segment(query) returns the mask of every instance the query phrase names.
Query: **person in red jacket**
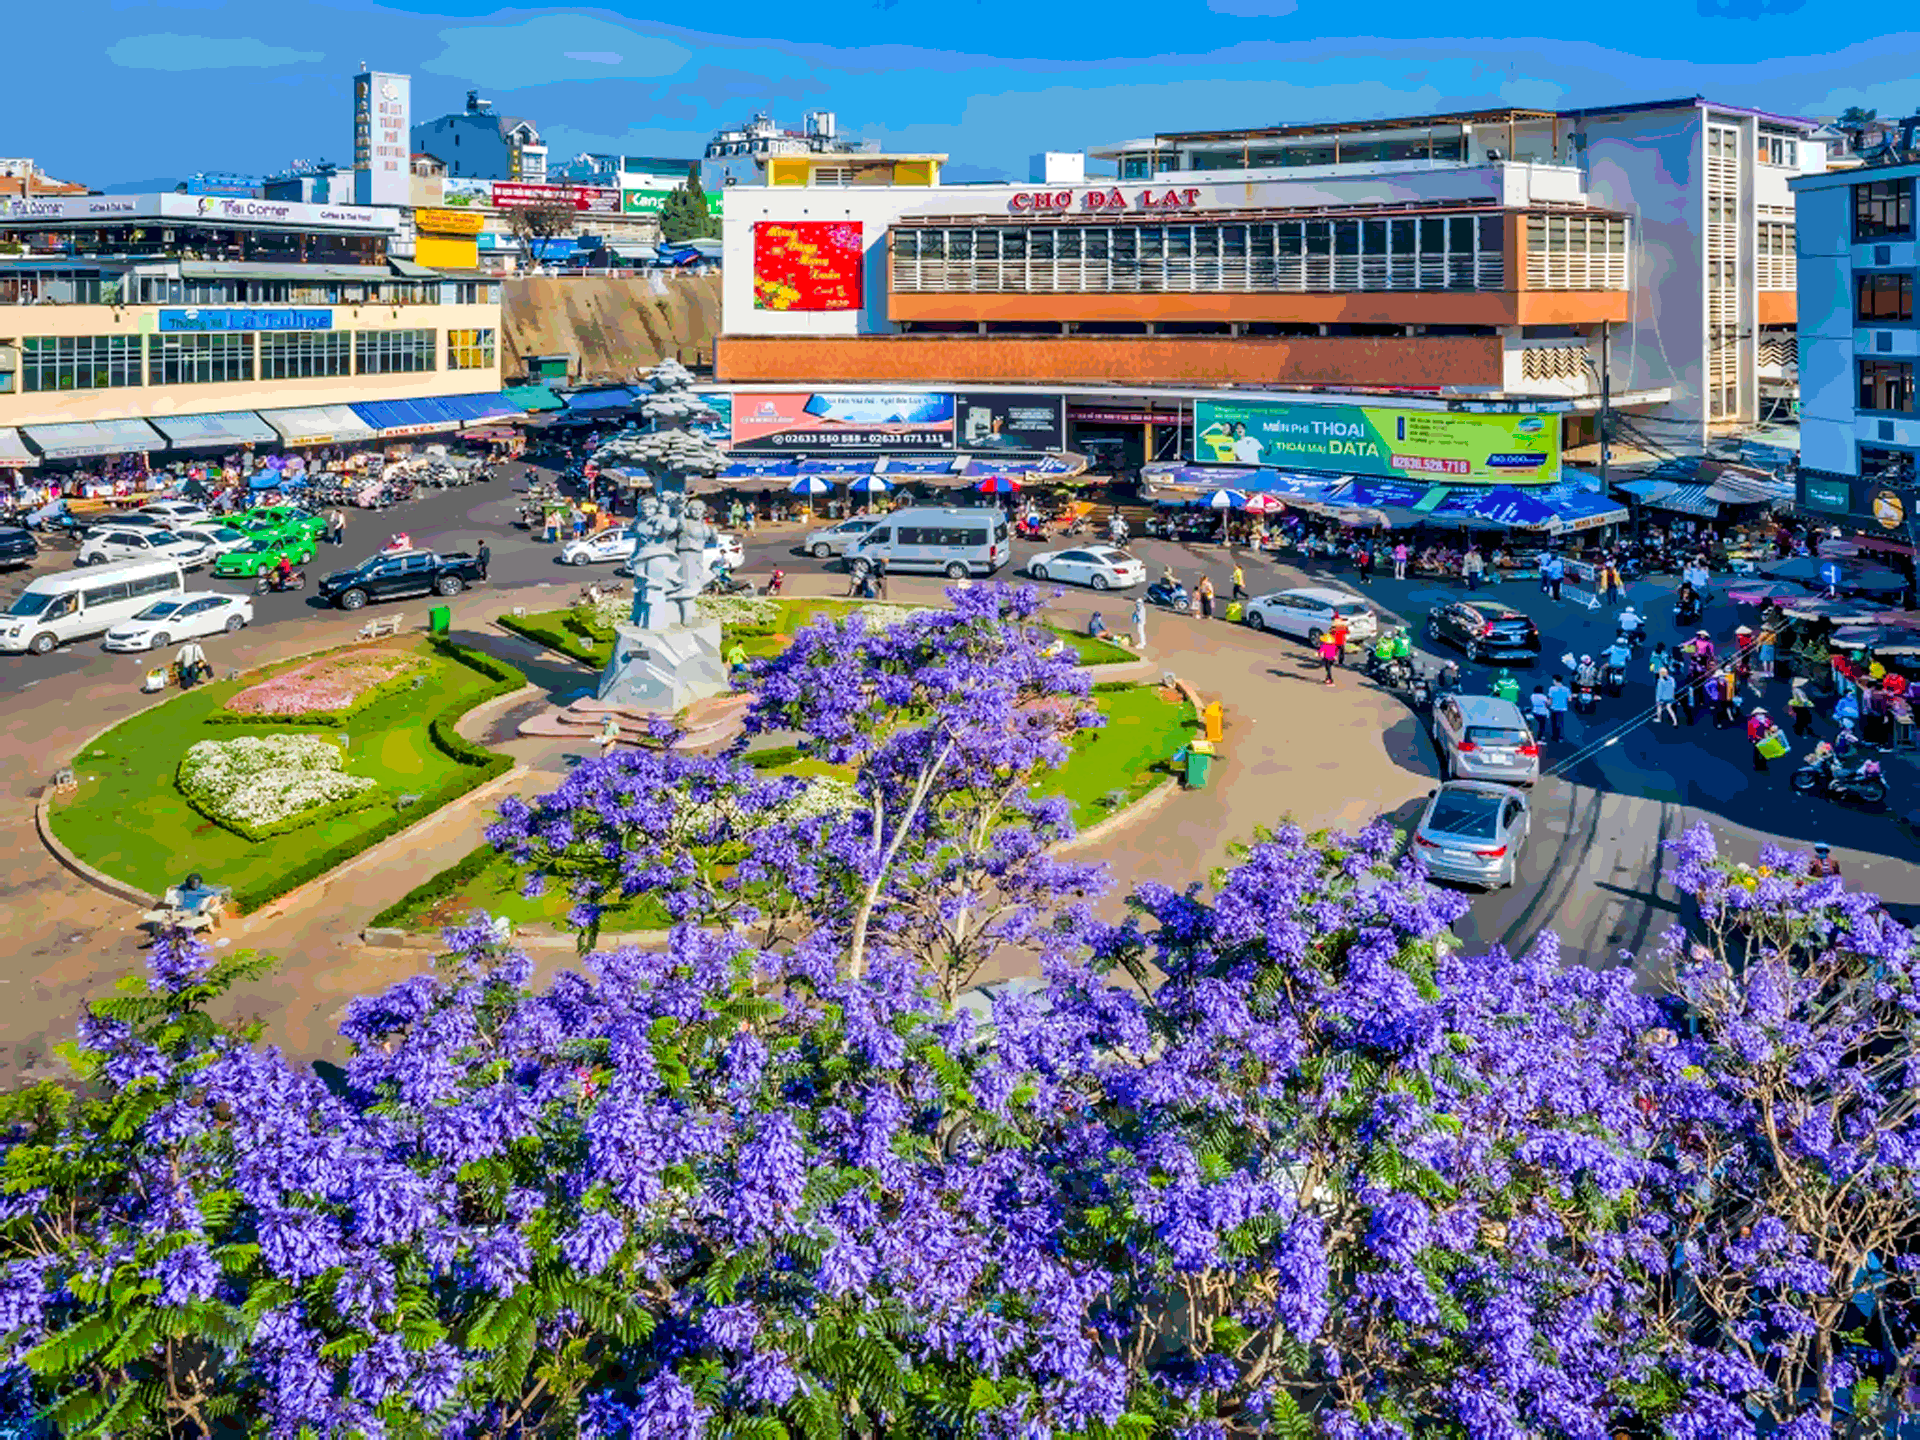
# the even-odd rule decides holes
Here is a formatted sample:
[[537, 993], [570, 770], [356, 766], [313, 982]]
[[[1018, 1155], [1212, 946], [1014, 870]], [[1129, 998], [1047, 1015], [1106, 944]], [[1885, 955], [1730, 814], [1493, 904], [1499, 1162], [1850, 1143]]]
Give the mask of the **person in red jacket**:
[[1760, 747], [1768, 738], [1774, 727], [1772, 720], [1763, 708], [1757, 708], [1752, 712], [1747, 725], [1747, 732], [1753, 755], [1753, 769], [1757, 772], [1764, 772], [1768, 769], [1767, 760]]

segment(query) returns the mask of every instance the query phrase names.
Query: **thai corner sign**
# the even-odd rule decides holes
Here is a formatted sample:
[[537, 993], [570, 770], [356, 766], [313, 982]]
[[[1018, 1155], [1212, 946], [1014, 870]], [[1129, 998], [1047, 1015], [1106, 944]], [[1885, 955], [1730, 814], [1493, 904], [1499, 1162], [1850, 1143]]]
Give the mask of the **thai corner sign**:
[[1200, 400], [1194, 406], [1194, 459], [1201, 462], [1331, 470], [1374, 476], [1510, 483], [1552, 483], [1561, 480], [1560, 424], [1557, 415], [1453, 412], [1279, 402], [1219, 402]]

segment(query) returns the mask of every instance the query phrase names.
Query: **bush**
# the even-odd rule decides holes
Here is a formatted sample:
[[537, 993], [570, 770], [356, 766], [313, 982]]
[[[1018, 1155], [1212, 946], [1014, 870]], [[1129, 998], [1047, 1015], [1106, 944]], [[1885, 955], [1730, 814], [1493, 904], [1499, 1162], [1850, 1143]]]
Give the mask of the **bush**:
[[[404, 668], [389, 679], [379, 682], [357, 695], [350, 704], [335, 710], [278, 713], [233, 711], [224, 705], [207, 716], [208, 722], [218, 724], [289, 724], [340, 727], [370, 707], [417, 683], [423, 665], [419, 656], [396, 656], [407, 662]], [[229, 699], [228, 706], [255, 687], [250, 685]], [[316, 656], [288, 669], [314, 664], [323, 657]]]
[[491, 845], [483, 844], [455, 864], [419, 885], [374, 917], [370, 924], [375, 927], [390, 925], [403, 919], [416, 908], [422, 908], [446, 897], [484, 872], [496, 858], [497, 853]]
[[557, 624], [535, 622], [532, 617], [500, 616], [498, 621], [503, 628], [588, 665], [600, 666], [605, 660], [596, 650], [596, 645], [605, 645], [612, 639], [612, 631], [596, 634], [594, 629], [571, 613]]

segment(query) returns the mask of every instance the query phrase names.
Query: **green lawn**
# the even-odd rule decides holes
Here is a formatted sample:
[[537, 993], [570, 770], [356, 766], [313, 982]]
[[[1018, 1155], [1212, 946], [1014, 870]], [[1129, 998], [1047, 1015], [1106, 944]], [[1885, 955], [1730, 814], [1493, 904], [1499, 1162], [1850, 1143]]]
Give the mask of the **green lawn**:
[[[1195, 721], [1191, 708], [1176, 692], [1155, 686], [1118, 683], [1096, 689], [1093, 699], [1107, 719], [1106, 727], [1082, 735], [1066, 765], [1036, 786], [1036, 793], [1065, 793], [1071, 801], [1074, 825], [1083, 829], [1115, 812], [1114, 796], [1122, 806], [1137, 800], [1173, 773], [1169, 758], [1188, 741]], [[377, 918], [377, 923], [412, 930], [432, 930], [463, 921], [476, 910], [510, 919], [516, 924], [562, 929], [571, 901], [562, 886], [552, 884], [544, 895], [530, 899], [520, 894], [521, 876], [512, 862], [483, 846], [453, 868], [426, 882]], [[609, 911], [602, 921], [603, 932], [617, 933], [666, 927], [669, 919], [659, 905], [644, 897], [634, 904]], [[803, 775], [847, 772], [820, 761], [797, 757], [790, 746], [765, 753], [775, 772]]]
[[[442, 713], [468, 709], [495, 691], [493, 679], [460, 662], [430, 654], [418, 688], [405, 688], [376, 702], [335, 731], [300, 724], [216, 724], [207, 718], [233, 694], [282, 666], [203, 686], [133, 717], [105, 734], [74, 762], [79, 788], [55, 801], [50, 818], [55, 835], [82, 860], [111, 876], [158, 895], [192, 870], [242, 897], [309, 861], [394, 824], [401, 811], [392, 802], [402, 795], [428, 797], [410, 818], [423, 818], [436, 795], [440, 804], [463, 779], [484, 778], [476, 765], [455, 760], [434, 743], [428, 728]], [[255, 843], [215, 824], [190, 807], [173, 782], [180, 757], [195, 741], [277, 733], [338, 734], [347, 736], [347, 770], [380, 781], [384, 802]]]

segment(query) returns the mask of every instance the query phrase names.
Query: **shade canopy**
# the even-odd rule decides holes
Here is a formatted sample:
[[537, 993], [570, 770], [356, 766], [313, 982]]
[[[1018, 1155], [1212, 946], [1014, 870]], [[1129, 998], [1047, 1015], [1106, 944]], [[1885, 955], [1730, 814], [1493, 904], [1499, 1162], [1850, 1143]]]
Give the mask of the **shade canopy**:
[[851, 491], [859, 493], [886, 493], [892, 488], [887, 480], [877, 475], [871, 475], [854, 480], [849, 487]]
[[817, 495], [829, 493], [833, 488], [830, 483], [816, 476], [802, 476], [795, 479], [788, 487], [789, 493], [800, 495]]
[[986, 494], [1003, 494], [1017, 492], [1022, 488], [1020, 482], [1011, 476], [995, 474], [983, 479], [974, 487], [978, 492]]
[[37, 425], [22, 427], [25, 436], [47, 460], [154, 451], [167, 448], [165, 440], [139, 418], [114, 420]]
[[1227, 509], [1244, 507], [1248, 499], [1247, 493], [1241, 491], [1223, 488], [1214, 491], [1205, 498], [1205, 504], [1211, 509]]
[[375, 431], [346, 404], [309, 407], [299, 407], [261, 412], [261, 416], [279, 435], [284, 443], [291, 445], [312, 445], [358, 443], [375, 438]]
[[27, 447], [18, 430], [10, 427], [0, 428], [0, 467], [32, 467], [38, 465], [39, 459]]
[[279, 434], [255, 412], [218, 412], [153, 418], [151, 424], [178, 448], [270, 443], [279, 441]]

